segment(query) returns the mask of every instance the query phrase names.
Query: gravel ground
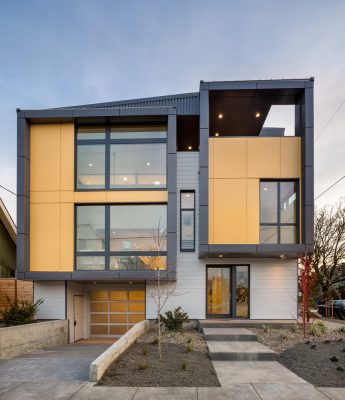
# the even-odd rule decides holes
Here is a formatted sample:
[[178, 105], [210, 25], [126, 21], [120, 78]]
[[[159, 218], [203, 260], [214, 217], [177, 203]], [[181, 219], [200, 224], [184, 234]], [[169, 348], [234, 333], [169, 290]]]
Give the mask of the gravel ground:
[[[278, 357], [278, 361], [283, 365], [310, 383], [316, 386], [327, 387], [345, 387], [345, 345], [344, 341], [335, 341], [327, 343], [318, 341], [313, 341], [308, 344], [302, 343], [296, 345], [286, 350]], [[330, 358], [336, 356], [338, 360], [331, 361]], [[344, 371], [337, 370], [341, 365], [344, 369]]]
[[[157, 336], [157, 331], [150, 331], [138, 339], [138, 341], [133, 345], [115, 362], [109, 367], [99, 385], [114, 386], [151, 386], [174, 387], [178, 386], [203, 387], [220, 386], [218, 379], [208, 354], [207, 346], [201, 334], [196, 331], [189, 330], [182, 333], [173, 334], [169, 333], [162, 336], [162, 359], [159, 359], [158, 352], [158, 344], [151, 344]], [[192, 345], [192, 351], [186, 353], [186, 347]]]

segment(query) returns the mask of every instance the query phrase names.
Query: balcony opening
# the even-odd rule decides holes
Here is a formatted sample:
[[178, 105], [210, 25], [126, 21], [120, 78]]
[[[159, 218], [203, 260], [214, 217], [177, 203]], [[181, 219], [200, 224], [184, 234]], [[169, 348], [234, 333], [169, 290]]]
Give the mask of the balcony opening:
[[188, 115], [186, 116], [177, 116], [177, 151], [199, 151], [199, 115]]

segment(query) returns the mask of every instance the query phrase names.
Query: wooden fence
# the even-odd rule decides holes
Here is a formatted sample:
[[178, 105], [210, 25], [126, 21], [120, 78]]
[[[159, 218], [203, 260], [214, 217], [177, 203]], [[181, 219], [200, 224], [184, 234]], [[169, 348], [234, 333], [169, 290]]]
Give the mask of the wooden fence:
[[14, 278], [0, 278], [0, 309], [6, 309], [9, 305], [8, 298], [12, 300], [17, 299], [21, 299], [31, 301], [33, 301], [33, 281], [26, 281], [18, 280]]

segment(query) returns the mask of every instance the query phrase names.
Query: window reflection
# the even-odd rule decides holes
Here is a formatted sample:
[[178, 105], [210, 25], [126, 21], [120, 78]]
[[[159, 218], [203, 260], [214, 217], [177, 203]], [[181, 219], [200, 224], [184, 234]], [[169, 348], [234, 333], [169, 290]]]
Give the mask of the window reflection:
[[78, 145], [77, 154], [77, 189], [100, 189], [105, 188], [105, 145]]
[[236, 317], [240, 317], [247, 318], [249, 317], [249, 279], [248, 266], [236, 266]]

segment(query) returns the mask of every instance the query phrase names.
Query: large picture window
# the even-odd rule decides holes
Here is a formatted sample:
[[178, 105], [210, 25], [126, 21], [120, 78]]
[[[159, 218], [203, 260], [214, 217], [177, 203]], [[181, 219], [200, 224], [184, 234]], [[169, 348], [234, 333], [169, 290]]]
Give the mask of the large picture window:
[[76, 205], [76, 270], [132, 270], [165, 269], [166, 263], [167, 245], [166, 241], [167, 233], [167, 208], [165, 204], [135, 204], [131, 205]]
[[167, 138], [166, 127], [159, 126], [109, 127], [78, 127], [76, 138], [76, 190], [123, 189], [155, 189], [166, 188], [166, 142]]
[[260, 243], [273, 244], [293, 244], [298, 243], [299, 239], [298, 234], [298, 181], [263, 181], [260, 182]]
[[180, 196], [180, 250], [194, 252], [195, 250], [195, 191], [181, 191]]

